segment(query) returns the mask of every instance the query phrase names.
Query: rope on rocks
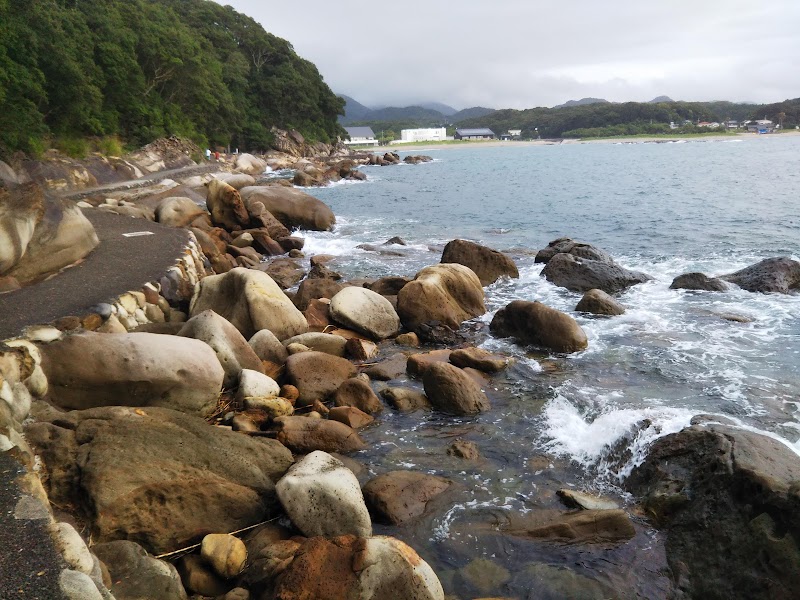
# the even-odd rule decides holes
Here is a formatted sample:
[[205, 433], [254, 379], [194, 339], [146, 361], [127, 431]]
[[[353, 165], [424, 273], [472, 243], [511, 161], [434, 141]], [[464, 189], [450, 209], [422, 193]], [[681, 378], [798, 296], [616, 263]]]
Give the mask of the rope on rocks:
[[[180, 558], [184, 555], [200, 547], [202, 542], [170, 552], [155, 556], [155, 558], [160, 560], [163, 559], [172, 560]], [[252, 525], [236, 531], [228, 532], [228, 535], [235, 535], [246, 532], [266, 524], [276, 521], [282, 517], [276, 517], [271, 519]]]

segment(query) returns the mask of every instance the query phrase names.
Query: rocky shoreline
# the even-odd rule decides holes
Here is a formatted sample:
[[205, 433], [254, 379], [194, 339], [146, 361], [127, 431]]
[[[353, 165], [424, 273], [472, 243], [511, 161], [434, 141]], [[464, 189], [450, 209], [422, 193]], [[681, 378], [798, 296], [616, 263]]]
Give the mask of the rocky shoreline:
[[[459, 489], [451, 479], [411, 469], [388, 471], [364, 481], [357, 453], [367, 445], [363, 432], [379, 427], [387, 411], [435, 410], [445, 421], [492, 411], [491, 381], [513, 366], [509, 357], [481, 350], [468, 322], [486, 312], [484, 288], [501, 278], [520, 276], [511, 257], [463, 239], [449, 242], [439, 262], [423, 269], [415, 276], [343, 281], [331, 256], [304, 257], [298, 231], [331, 229], [336, 217], [321, 201], [283, 183], [257, 185], [270, 160], [239, 154], [231, 172], [198, 176], [82, 202], [83, 210], [105, 210], [187, 229], [190, 242], [169, 273], [90, 310], [31, 328], [0, 346], [0, 446], [26, 469], [20, 480], [27, 516], [48, 526], [67, 566], [58, 576], [62, 592], [69, 598], [254, 598], [465, 598], [503, 594], [509, 578], [501, 556], [473, 560], [455, 574], [439, 574], [399, 536], [403, 526], [447, 511]], [[698, 417], [689, 429], [659, 439], [625, 484], [639, 502], [622, 508], [609, 499], [563, 488], [554, 507], [513, 515], [491, 533], [551, 545], [619, 549], [638, 537], [645, 526], [661, 531], [668, 587], [663, 597], [794, 598], [798, 590], [800, 474], [795, 453], [773, 439]], [[80, 259], [97, 245], [75, 206], [45, 197], [35, 185], [10, 183], [0, 206], [18, 207], [24, 217], [0, 271], [8, 286], [33, 283], [44, 274], [19, 267], [56, 245], [76, 249], [60, 258], [63, 266]], [[626, 310], [612, 296], [649, 278], [623, 267], [601, 248], [561, 238], [536, 254], [549, 282], [586, 294], [574, 310], [612, 319]], [[588, 346], [587, 336], [572, 315], [519, 298], [496, 312], [490, 333], [555, 354], [579, 352]], [[756, 293], [792, 293], [800, 288], [800, 262], [775, 257], [719, 279], [688, 273], [677, 278], [672, 286], [721, 294], [731, 284]], [[567, 564], [534, 568], [540, 597], [633, 597], [632, 592], [572, 574]], [[482, 459], [482, 447], [455, 439], [443, 457], [463, 466]], [[83, 245], [57, 242], [60, 222], [81, 222]], [[286, 151], [296, 170], [319, 182], [334, 175], [308, 163]], [[397, 164], [388, 156], [356, 159], [374, 164]], [[303, 145], [288, 135], [284, 150]], [[373, 535], [389, 526], [398, 536]]]

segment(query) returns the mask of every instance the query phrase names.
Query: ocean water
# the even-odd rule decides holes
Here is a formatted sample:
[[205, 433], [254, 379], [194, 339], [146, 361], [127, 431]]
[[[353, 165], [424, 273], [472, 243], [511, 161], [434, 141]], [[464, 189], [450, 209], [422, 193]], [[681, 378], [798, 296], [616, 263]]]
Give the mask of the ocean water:
[[[566, 486], [605, 494], [631, 505], [620, 484], [657, 438], [685, 427], [696, 414], [731, 419], [743, 427], [764, 432], [800, 451], [800, 295], [759, 295], [739, 290], [720, 293], [669, 290], [672, 278], [687, 271], [726, 274], [770, 256], [800, 257], [800, 136], [712, 142], [597, 144], [413, 150], [436, 158], [428, 164], [364, 168], [369, 181], [334, 185], [313, 192], [338, 215], [334, 232], [307, 234], [305, 253], [338, 255], [334, 268], [348, 277], [412, 276], [422, 267], [439, 262], [443, 245], [453, 238], [469, 239], [509, 253], [519, 266], [520, 279], [499, 281], [486, 289], [488, 313], [469, 324], [480, 346], [516, 357], [516, 364], [486, 383], [493, 409], [475, 418], [451, 418], [431, 413], [397, 414], [387, 409], [377, 423], [363, 433], [370, 445], [361, 458], [369, 465], [368, 476], [394, 469], [411, 468], [449, 477], [460, 490], [443, 506], [412, 527], [385, 530], [410, 542], [434, 567], [448, 591], [468, 597], [504, 593], [547, 598], [553, 584], [531, 565], [541, 564], [645, 597], [664, 597], [663, 546], [645, 520], [637, 521], [637, 536], [632, 542], [602, 549], [533, 542], [502, 534], [502, 523], [535, 510], [558, 508], [554, 490]], [[573, 312], [581, 295], [555, 286], [540, 276], [542, 265], [533, 264], [536, 251], [562, 235], [589, 242], [607, 250], [624, 266], [649, 273], [653, 279], [618, 296], [628, 312], [618, 318], [597, 318]], [[492, 338], [487, 328], [495, 311], [514, 299], [537, 300], [573, 315], [588, 334], [589, 350], [566, 357]], [[508, 573], [484, 589], [465, 575], [464, 567], [477, 558], [492, 560]], [[476, 441], [485, 460], [474, 465], [446, 456], [445, 449], [456, 438]], [[397, 235], [409, 245], [385, 247], [403, 255], [389, 256], [356, 248], [361, 244], [379, 245]], [[422, 387], [410, 379], [401, 384]]]

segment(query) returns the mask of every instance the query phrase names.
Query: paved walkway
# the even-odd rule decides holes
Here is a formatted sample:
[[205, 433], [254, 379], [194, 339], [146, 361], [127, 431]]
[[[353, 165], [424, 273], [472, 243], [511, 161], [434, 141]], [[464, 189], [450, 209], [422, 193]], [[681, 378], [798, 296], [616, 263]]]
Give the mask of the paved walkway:
[[[48, 323], [65, 316], [83, 316], [95, 304], [109, 301], [129, 290], [139, 290], [144, 283], [158, 280], [171, 266], [175, 265], [189, 239], [187, 231], [163, 226], [150, 221], [123, 216], [95, 209], [85, 209], [84, 213], [94, 226], [100, 240], [100, 245], [80, 263], [40, 283], [0, 295], [0, 340], [18, 335], [26, 326]], [[127, 238], [124, 233], [148, 232]]]

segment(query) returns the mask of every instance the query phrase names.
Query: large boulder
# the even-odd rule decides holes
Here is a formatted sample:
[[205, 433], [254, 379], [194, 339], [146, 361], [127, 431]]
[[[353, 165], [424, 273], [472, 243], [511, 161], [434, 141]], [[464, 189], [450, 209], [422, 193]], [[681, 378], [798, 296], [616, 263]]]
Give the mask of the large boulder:
[[646, 510], [666, 532], [667, 561], [686, 598], [736, 598], [786, 600], [796, 597], [800, 584], [800, 464], [796, 453], [776, 439], [751, 432], [718, 425], [704, 427], [695, 426], [661, 438], [653, 444], [645, 461], [633, 471], [626, 484], [627, 488], [642, 499]]
[[493, 283], [503, 276], [514, 278], [519, 278], [519, 271], [511, 258], [500, 252], [470, 241], [457, 239], [449, 242], [445, 247], [441, 259], [441, 263], [457, 263], [469, 267], [479, 277], [481, 284], [485, 286]]
[[239, 330], [245, 338], [250, 338], [259, 330], [268, 329], [280, 340], [305, 332], [308, 326], [304, 316], [297, 309], [273, 280], [263, 272], [239, 267], [220, 275], [206, 277], [198, 284], [191, 302], [190, 313], [193, 316], [210, 309], [225, 318]]
[[725, 291], [729, 289], [728, 284], [718, 278], [709, 277], [702, 273], [698, 272], [691, 272], [676, 277], [670, 285], [670, 289], [681, 289], [711, 291]]
[[600, 315], [613, 316], [621, 315], [625, 313], [624, 307], [608, 294], [601, 290], [597, 289], [593, 289], [586, 292], [575, 308], [576, 311]]
[[301, 282], [293, 300], [294, 304], [302, 311], [306, 310], [313, 299], [326, 298], [331, 299], [342, 290], [345, 286], [337, 281], [330, 279], [307, 279]]
[[298, 406], [304, 406], [311, 404], [315, 401], [325, 401], [329, 395], [336, 391], [343, 382], [356, 374], [356, 367], [348, 360], [322, 352], [311, 351], [294, 354], [287, 359], [286, 366], [286, 373], [289, 383], [297, 387], [300, 393], [298, 400]]
[[353, 536], [341, 536], [331, 539], [317, 537], [307, 540], [297, 551], [292, 562], [278, 578], [274, 596], [275, 600], [386, 600], [444, 600], [444, 594], [441, 584], [430, 566], [418, 556], [412, 548], [397, 539], [383, 536], [360, 538]]
[[449, 488], [452, 482], [444, 478], [415, 471], [392, 471], [375, 477], [365, 484], [363, 491], [365, 499], [370, 510], [377, 520], [394, 525], [402, 525], [423, 514], [429, 502]]
[[164, 225], [175, 227], [187, 227], [200, 217], [209, 214], [193, 200], [187, 197], [169, 197], [164, 199], [155, 207], [155, 213], [156, 221]]
[[335, 223], [335, 216], [329, 207], [319, 200], [297, 189], [280, 186], [254, 186], [242, 188], [241, 193], [246, 202], [257, 201], [262, 203], [266, 209], [285, 226], [290, 229], [297, 228], [320, 231], [325, 231], [331, 229]]
[[225, 387], [235, 386], [238, 382], [240, 373], [244, 369], [263, 373], [263, 366], [259, 358], [243, 336], [232, 324], [212, 310], [206, 310], [194, 316], [187, 321], [178, 332], [178, 336], [200, 340], [209, 345], [214, 351], [225, 372]]
[[768, 258], [729, 275], [722, 276], [721, 279], [735, 284], [743, 289], [753, 292], [770, 293], [780, 293], [787, 294], [793, 291], [800, 290], [800, 263], [788, 257], [777, 257], [775, 258]]
[[78, 207], [57, 199], [45, 198], [41, 188], [35, 184], [25, 184], [8, 190], [0, 186], [0, 276], [12, 277], [24, 284], [73, 264], [86, 256], [100, 243], [92, 225]]
[[211, 216], [212, 223], [217, 226], [222, 227], [230, 231], [248, 228], [250, 216], [243, 202], [239, 191], [226, 183], [217, 179], [212, 179], [207, 183], [208, 191], [206, 203]]
[[337, 293], [331, 300], [329, 315], [335, 321], [348, 328], [364, 334], [374, 339], [379, 340], [392, 336], [399, 330], [400, 320], [392, 304], [383, 296], [368, 289], [356, 287], [346, 287]]
[[454, 330], [459, 328], [462, 322], [485, 313], [484, 294], [481, 282], [472, 270], [462, 265], [449, 263], [430, 266], [423, 269], [417, 274], [414, 280], [404, 286], [399, 292], [397, 298], [397, 311], [403, 324], [412, 330], [424, 324], [436, 321]]
[[266, 161], [265, 161], [247, 153], [242, 153], [237, 156], [234, 165], [237, 172], [254, 176], [258, 176], [264, 174], [268, 167]]
[[358, 479], [342, 462], [323, 451], [314, 451], [292, 466], [275, 487], [281, 503], [292, 522], [303, 534], [309, 537], [319, 536], [330, 537], [349, 534], [365, 537], [372, 535], [372, 525]]
[[547, 263], [541, 274], [549, 281], [557, 286], [564, 287], [572, 291], [584, 292], [593, 289], [599, 289], [610, 294], [622, 291], [634, 285], [647, 282], [651, 278], [643, 273], [626, 269], [614, 262], [610, 262], [578, 257], [572, 254], [560, 253], [552, 257]]
[[433, 363], [428, 367], [423, 376], [423, 384], [426, 395], [435, 409], [448, 413], [458, 415], [472, 415], [490, 409], [489, 400], [476, 382], [462, 370], [448, 363]]
[[356, 431], [344, 424], [336, 421], [326, 420], [295, 416], [283, 416], [275, 419], [274, 423], [277, 427], [277, 440], [296, 453], [306, 453], [318, 450], [345, 454], [363, 449], [365, 444]]
[[188, 598], [176, 569], [171, 563], [153, 558], [139, 545], [131, 541], [119, 540], [110, 542], [92, 545], [92, 552], [101, 560], [108, 570], [112, 582], [110, 590], [117, 600], [184, 600]]
[[277, 441], [264, 438], [253, 438], [211, 425], [201, 418], [161, 408], [106, 407], [67, 413], [53, 413], [47, 420], [34, 423], [27, 428], [26, 436], [43, 460], [47, 473], [60, 475], [46, 480], [49, 496], [83, 508], [95, 541], [102, 542], [124, 539], [135, 541], [156, 554], [172, 551], [199, 540], [207, 533], [234, 531], [263, 521], [276, 511], [277, 501], [274, 485], [292, 463], [291, 453]]
[[515, 300], [497, 312], [490, 325], [490, 329], [493, 334], [500, 337], [512, 337], [524, 343], [547, 347], [558, 352], [574, 352], [585, 349], [588, 345], [588, 340], [584, 331], [572, 317], [560, 311], [551, 308], [537, 301], [533, 302]]
[[188, 412], [205, 414], [213, 410], [223, 383], [225, 373], [213, 349], [202, 341], [174, 336], [147, 333], [109, 334], [85, 332], [68, 336], [59, 341], [41, 347], [43, 369], [49, 382], [51, 402], [63, 408], [80, 409], [114, 405], [135, 406], [160, 406]]

